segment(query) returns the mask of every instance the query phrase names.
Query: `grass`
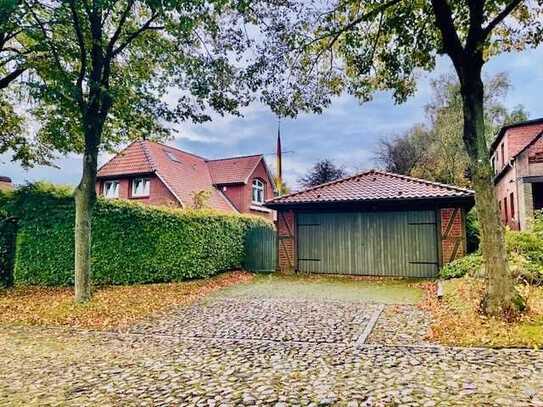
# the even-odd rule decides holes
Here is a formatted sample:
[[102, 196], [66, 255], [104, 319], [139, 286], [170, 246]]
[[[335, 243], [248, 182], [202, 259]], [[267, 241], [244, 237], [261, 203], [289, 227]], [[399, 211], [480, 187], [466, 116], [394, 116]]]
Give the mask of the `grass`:
[[250, 284], [237, 285], [224, 290], [215, 295], [224, 295], [236, 297], [284, 298], [320, 300], [353, 301], [362, 301], [389, 304], [415, 304], [423, 299], [424, 293], [413, 281], [387, 278], [365, 278], [345, 276], [305, 275], [292, 275], [271, 274], [267, 275], [257, 275]]
[[110, 286], [97, 288], [91, 301], [85, 304], [78, 304], [73, 301], [73, 288], [16, 287], [0, 291], [0, 324], [14, 325], [66, 326], [106, 330], [124, 328], [149, 315], [176, 305], [187, 304], [222, 288], [251, 280], [253, 275], [243, 272], [232, 272], [206, 279], [177, 283], [121, 286]]
[[481, 279], [466, 278], [444, 281], [444, 297], [442, 303], [437, 300], [432, 285], [427, 285], [427, 294], [424, 305], [431, 311], [433, 318], [431, 333], [431, 339], [445, 345], [495, 347], [520, 347], [539, 348], [543, 347], [543, 287], [525, 285], [517, 287], [527, 300], [528, 310], [521, 318], [513, 322], [506, 322], [497, 319], [485, 317], [478, 312], [478, 307], [484, 291], [484, 283]]

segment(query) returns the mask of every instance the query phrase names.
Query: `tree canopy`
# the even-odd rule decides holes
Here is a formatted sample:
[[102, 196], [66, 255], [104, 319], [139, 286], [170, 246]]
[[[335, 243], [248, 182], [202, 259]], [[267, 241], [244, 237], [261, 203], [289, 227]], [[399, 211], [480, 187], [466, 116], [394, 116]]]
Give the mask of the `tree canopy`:
[[307, 188], [315, 186], [340, 179], [346, 176], [347, 174], [344, 168], [336, 165], [329, 159], [324, 159], [315, 163], [314, 165], [307, 174], [299, 179], [299, 183], [305, 188]]
[[[426, 106], [427, 124], [418, 124], [404, 134], [381, 139], [375, 153], [376, 162], [389, 171], [444, 183], [462, 186], [472, 186], [469, 174], [469, 158], [464, 147], [462, 138], [463, 134], [462, 121], [463, 115], [459, 81], [452, 75], [443, 75], [431, 82], [432, 92], [432, 99]], [[527, 114], [521, 105], [510, 110], [505, 106], [504, 101], [511, 86], [508, 76], [502, 73], [487, 79], [485, 83], [485, 131], [487, 144], [491, 143], [501, 126], [528, 119]]]

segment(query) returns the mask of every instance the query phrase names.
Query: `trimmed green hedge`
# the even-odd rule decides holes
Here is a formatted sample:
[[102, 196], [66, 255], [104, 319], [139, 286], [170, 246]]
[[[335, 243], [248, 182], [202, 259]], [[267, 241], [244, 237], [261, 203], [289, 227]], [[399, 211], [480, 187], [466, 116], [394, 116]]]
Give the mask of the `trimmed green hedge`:
[[[240, 266], [244, 256], [244, 236], [249, 228], [265, 226], [273, 228], [272, 224], [260, 218], [249, 216], [229, 215], [207, 210], [185, 210], [151, 207], [124, 201], [110, 201], [99, 199], [93, 214], [92, 237], [92, 279], [94, 284], [127, 284], [176, 281], [205, 277]], [[17, 238], [14, 276], [16, 284], [57, 285], [71, 285], [74, 281], [74, 201], [70, 190], [41, 183], [27, 186], [16, 191], [8, 209], [18, 218], [19, 226]]]
[[17, 224], [15, 219], [9, 214], [5, 208], [6, 203], [10, 201], [10, 194], [5, 192], [0, 192], [0, 287], [7, 287], [13, 285], [13, 272], [15, 257], [15, 242], [17, 230]]

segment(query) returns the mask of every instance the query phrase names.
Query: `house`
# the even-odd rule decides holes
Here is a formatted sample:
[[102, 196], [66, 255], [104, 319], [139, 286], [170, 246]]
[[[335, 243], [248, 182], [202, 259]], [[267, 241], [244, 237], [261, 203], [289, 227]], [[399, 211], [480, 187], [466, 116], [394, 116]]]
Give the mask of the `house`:
[[0, 176], [0, 191], [4, 190], [8, 190], [13, 188], [12, 180], [8, 177], [2, 176]]
[[264, 202], [274, 196], [274, 185], [273, 178], [262, 154], [256, 155], [210, 160], [164, 144], [143, 140], [132, 143], [100, 168], [97, 174], [96, 190], [98, 195], [113, 199], [117, 198], [133, 200], [149, 204], [188, 208], [194, 207], [196, 200], [195, 195], [208, 195], [205, 199], [206, 206], [223, 212], [256, 214], [269, 218], [273, 218], [273, 211], [263, 206]]
[[494, 180], [502, 221], [512, 229], [517, 230], [524, 230], [529, 226], [535, 210], [543, 209], [543, 118], [521, 122], [502, 127], [490, 147], [490, 156], [495, 175]]
[[278, 267], [283, 272], [295, 271], [313, 273], [415, 277], [436, 277], [441, 265], [463, 256], [466, 250], [465, 213], [474, 205], [474, 192], [470, 190], [376, 170], [371, 170], [359, 174], [294, 193], [274, 198], [267, 202], [266, 206], [277, 211], [278, 249]]

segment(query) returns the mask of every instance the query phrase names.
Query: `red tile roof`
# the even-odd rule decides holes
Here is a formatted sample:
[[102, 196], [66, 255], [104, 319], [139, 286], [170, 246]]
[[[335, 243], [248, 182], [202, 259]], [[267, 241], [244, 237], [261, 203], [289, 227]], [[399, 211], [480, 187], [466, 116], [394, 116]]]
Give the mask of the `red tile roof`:
[[465, 198], [470, 198], [474, 197], [474, 192], [470, 190], [453, 186], [432, 182], [416, 178], [375, 170], [371, 170], [359, 174], [294, 193], [271, 199], [266, 205], [272, 207], [282, 205], [308, 203], [343, 202], [366, 201], [388, 201], [418, 199]]
[[122, 175], [148, 174], [155, 173], [183, 205], [191, 205], [194, 193], [203, 190], [208, 190], [212, 193], [209, 203], [211, 207], [226, 211], [237, 211], [225, 195], [214, 186], [225, 184], [245, 183], [263, 157], [262, 155], [257, 155], [210, 160], [164, 144], [144, 140], [140, 140], [131, 144], [99, 169], [98, 178], [104, 178]]
[[191, 206], [193, 199], [194, 193], [208, 189], [211, 193], [209, 204], [213, 208], [229, 212], [237, 212], [236, 208], [229, 201], [219, 190], [214, 187], [206, 159], [169, 146], [154, 142], [142, 140], [134, 142], [99, 169], [97, 176], [101, 178], [124, 175], [143, 174], [155, 173], [183, 206]]
[[248, 179], [255, 169], [259, 162], [263, 159], [263, 155], [253, 155], [251, 156], [235, 157], [223, 159], [209, 160], [207, 162], [212, 178], [214, 184], [218, 185], [223, 184], [242, 183], [246, 183]]

